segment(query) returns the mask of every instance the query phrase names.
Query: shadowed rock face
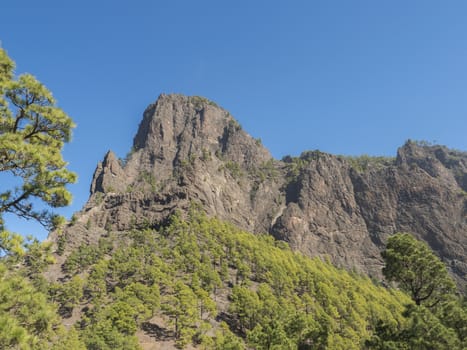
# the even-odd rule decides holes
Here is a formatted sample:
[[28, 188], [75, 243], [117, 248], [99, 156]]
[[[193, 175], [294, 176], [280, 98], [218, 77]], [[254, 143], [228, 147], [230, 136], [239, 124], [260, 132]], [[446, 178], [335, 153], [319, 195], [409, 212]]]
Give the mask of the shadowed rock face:
[[228, 112], [204, 98], [175, 95], [161, 95], [158, 100], [147, 108], [134, 140], [132, 152], [125, 161], [118, 160], [111, 151], [97, 167], [92, 181], [90, 199], [82, 211], [77, 214], [77, 222], [67, 228], [66, 233], [74, 245], [94, 241], [106, 230], [124, 231], [134, 227], [157, 226], [176, 210], [186, 211], [192, 203], [197, 203], [210, 215], [225, 219], [251, 232], [269, 232], [277, 238], [289, 242], [293, 248], [311, 256], [327, 256], [335, 264], [380, 277], [382, 264], [380, 253], [388, 236], [399, 231], [410, 232], [430, 245], [447, 264], [461, 287], [465, 290], [467, 266], [467, 153], [450, 150], [442, 146], [423, 146], [409, 141], [398, 150], [397, 158], [383, 162], [366, 161], [363, 168], [350, 159], [319, 152], [306, 152], [296, 159], [274, 160], [261, 143], [245, 133]]

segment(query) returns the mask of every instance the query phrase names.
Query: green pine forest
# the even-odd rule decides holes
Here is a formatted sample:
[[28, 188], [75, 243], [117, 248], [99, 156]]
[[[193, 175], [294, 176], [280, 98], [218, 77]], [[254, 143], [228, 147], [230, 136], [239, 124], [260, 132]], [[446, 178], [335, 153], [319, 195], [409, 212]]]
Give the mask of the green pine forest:
[[37, 206], [39, 201], [52, 209], [70, 204], [71, 195], [65, 186], [76, 181], [76, 175], [68, 170], [61, 154], [64, 144], [69, 141], [74, 123], [57, 105], [50, 92], [30, 74], [14, 76], [14, 62], [0, 48], [0, 173], [14, 177], [19, 185], [13, 188], [0, 188], [0, 349], [105, 350], [143, 349], [145, 338], [182, 349], [285, 349], [450, 349], [467, 349], [467, 303], [465, 297], [458, 292], [444, 265], [426, 245], [405, 232], [391, 236], [383, 253], [385, 282], [370, 279], [356, 272], [338, 268], [325, 259], [311, 259], [291, 250], [285, 242], [277, 241], [270, 235], [254, 235], [204, 214], [202, 208], [194, 203], [188, 213], [178, 212], [159, 227], [136, 228], [126, 232], [108, 230], [96, 244], [71, 245], [64, 234], [55, 242], [41, 242], [8, 231], [3, 217], [6, 213], [37, 221], [56, 232], [73, 223]]
[[[430, 297], [417, 304], [408, 291], [385, 287], [367, 277], [338, 268], [318, 258], [312, 259], [291, 251], [285, 243], [276, 241], [269, 235], [255, 235], [242, 231], [227, 223], [209, 218], [194, 208], [185, 219], [179, 214], [174, 215], [168, 225], [159, 229], [134, 230], [123, 234], [110, 232], [95, 245], [81, 245], [65, 258], [65, 278], [58, 283], [48, 283], [42, 273], [51, 261], [50, 244], [31, 243], [23, 255], [12, 254], [2, 258], [0, 272], [0, 347], [8, 349], [140, 349], [136, 333], [141, 329], [152, 332], [159, 338], [172, 339], [181, 350], [190, 345], [205, 349], [463, 349], [467, 344], [467, 317], [465, 300], [458, 296], [449, 277], [438, 270], [439, 285], [447, 284], [443, 293], [432, 293]], [[395, 235], [420, 249], [428, 248], [408, 235]], [[71, 326], [68, 321], [74, 318], [76, 322]], [[427, 257], [437, 262], [433, 254]]]

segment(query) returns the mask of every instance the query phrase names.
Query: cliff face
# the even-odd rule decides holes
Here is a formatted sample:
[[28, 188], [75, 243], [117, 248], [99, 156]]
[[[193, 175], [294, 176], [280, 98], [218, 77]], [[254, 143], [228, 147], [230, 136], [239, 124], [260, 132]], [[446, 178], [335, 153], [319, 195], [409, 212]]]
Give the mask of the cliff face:
[[334, 263], [347, 267], [354, 267], [377, 277], [381, 270], [382, 262], [379, 252], [383, 247], [388, 236], [396, 232], [409, 232], [425, 242], [446, 262], [461, 288], [465, 289], [467, 266], [466, 252], [467, 242], [467, 195], [465, 185], [465, 176], [467, 172], [467, 154], [450, 150], [441, 146], [419, 146], [411, 141], [400, 148], [396, 159], [379, 162], [361, 158], [364, 168], [347, 159], [317, 152], [301, 170], [292, 191], [291, 200], [271, 231], [277, 238], [289, 241], [293, 247], [309, 255], [329, 255]]
[[123, 231], [136, 227], [157, 226], [176, 210], [186, 211], [194, 203], [198, 203], [208, 214], [231, 222], [251, 232], [269, 232], [277, 238], [289, 242], [293, 248], [311, 256], [328, 256], [333, 263], [380, 277], [382, 264], [380, 253], [388, 236], [396, 232], [407, 231], [427, 242], [448, 265], [462, 288], [465, 288], [467, 267], [467, 153], [450, 150], [442, 146], [422, 146], [410, 141], [399, 149], [396, 159], [347, 158], [318, 152], [305, 152], [298, 158], [288, 157], [281, 161], [275, 160], [259, 141], [246, 134], [228, 112], [204, 98], [175, 95], [161, 95], [156, 103], [147, 108], [134, 140], [134, 147], [126, 160], [119, 160], [110, 151], [96, 169], [92, 183], [90, 199], [81, 212], [77, 213], [77, 221], [66, 229], [66, 235], [74, 245], [95, 240], [107, 231]]
[[200, 203], [209, 214], [228, 220], [251, 231], [268, 231], [270, 222], [270, 215], [279, 206], [278, 201], [280, 182], [272, 180], [265, 186], [259, 181], [256, 172], [265, 167], [273, 167], [275, 162], [268, 151], [250, 136], [245, 133], [229, 113], [203, 98], [174, 95], [167, 96], [162, 95], [155, 104], [148, 107], [135, 137], [132, 152], [123, 166], [110, 151], [96, 169], [91, 188], [91, 197], [85, 211], [98, 205], [102, 209], [91, 218], [100, 227], [108, 226], [121, 230], [129, 229], [135, 225], [156, 225], [177, 209], [186, 210], [193, 203]]

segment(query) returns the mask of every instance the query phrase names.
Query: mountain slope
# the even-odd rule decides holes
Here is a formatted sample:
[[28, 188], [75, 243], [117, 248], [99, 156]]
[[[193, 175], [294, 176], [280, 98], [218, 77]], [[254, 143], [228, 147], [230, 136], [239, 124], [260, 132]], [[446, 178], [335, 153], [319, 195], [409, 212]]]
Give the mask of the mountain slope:
[[364, 275], [338, 268], [319, 258], [310, 259], [267, 234], [257, 235], [243, 231], [228, 223], [208, 218], [194, 203], [186, 213], [178, 212], [156, 230], [150, 227], [121, 231], [107, 231], [96, 244], [85, 243], [70, 251], [62, 251], [61, 276], [49, 276], [49, 284], [41, 284], [52, 304], [56, 304], [64, 323], [72, 330], [69, 339], [78, 341], [88, 349], [110, 350], [153, 349], [204, 349], [208, 350], [325, 349], [461, 349], [465, 347], [467, 311], [460, 298], [452, 294], [443, 294], [436, 308], [415, 305], [405, 293], [374, 282]]
[[[283, 349], [360, 349], [371, 337], [378, 321], [403, 325], [405, 321], [402, 313], [409, 298], [400, 292], [375, 285], [366, 277], [340, 269], [318, 259], [313, 260], [291, 251], [286, 244], [277, 242], [269, 235], [253, 235], [218, 220], [207, 218], [196, 209], [191, 209], [185, 221], [178, 213], [172, 216], [169, 224], [156, 231], [149, 229], [132, 230], [120, 235], [112, 232], [101, 238], [98, 245], [83, 245], [69, 254], [63, 264], [64, 278], [51, 286], [53, 298], [61, 302], [62, 315], [68, 324], [75, 323], [87, 348], [94, 349], [136, 349], [140, 343], [145, 349], [160, 348], [188, 348], [192, 346], [209, 349], [244, 348], [268, 349], [272, 347]], [[79, 299], [67, 297], [71, 291], [79, 289]]]
[[[250, 232], [271, 234], [277, 238], [289, 242], [293, 249], [298, 250], [309, 256], [327, 256], [336, 265], [363, 272], [379, 278], [382, 264], [380, 253], [388, 236], [398, 231], [410, 232], [427, 243], [450, 268], [460, 287], [465, 290], [467, 266], [467, 154], [440, 146], [430, 146], [408, 141], [399, 151], [394, 159], [364, 157], [354, 158], [330, 155], [317, 151], [305, 152], [298, 158], [286, 157], [281, 161], [275, 160], [261, 144], [246, 133], [228, 112], [204, 98], [175, 95], [161, 95], [157, 101], [146, 109], [131, 151], [125, 160], [118, 160], [111, 151], [98, 166], [94, 175], [89, 201], [60, 239], [67, 242], [67, 250], [89, 242], [95, 242], [108, 231], [122, 232], [137, 227], [160, 227], [176, 209], [186, 213], [192, 202], [198, 203], [207, 214], [230, 222]], [[52, 234], [51, 239], [57, 241], [58, 237]]]

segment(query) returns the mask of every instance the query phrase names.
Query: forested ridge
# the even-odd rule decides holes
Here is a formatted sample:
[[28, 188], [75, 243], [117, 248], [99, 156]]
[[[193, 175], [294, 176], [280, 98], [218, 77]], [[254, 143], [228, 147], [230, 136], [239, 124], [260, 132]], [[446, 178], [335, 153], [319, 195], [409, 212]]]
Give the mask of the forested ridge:
[[0, 345], [4, 348], [42, 349], [140, 349], [146, 338], [183, 348], [190, 346], [207, 349], [462, 349], [466, 344], [466, 303], [454, 293], [444, 295], [435, 307], [415, 303], [408, 295], [397, 289], [385, 287], [362, 275], [337, 268], [319, 258], [311, 259], [292, 251], [285, 243], [276, 241], [269, 235], [255, 235], [242, 231], [227, 223], [208, 218], [195, 208], [185, 220], [180, 213], [172, 216], [169, 224], [158, 229], [133, 230], [123, 235], [111, 231], [95, 245], [84, 245], [69, 253], [63, 265], [64, 277], [54, 283], [48, 283], [41, 272], [47, 269], [51, 246], [34, 242], [22, 257], [14, 254], [1, 259]]

